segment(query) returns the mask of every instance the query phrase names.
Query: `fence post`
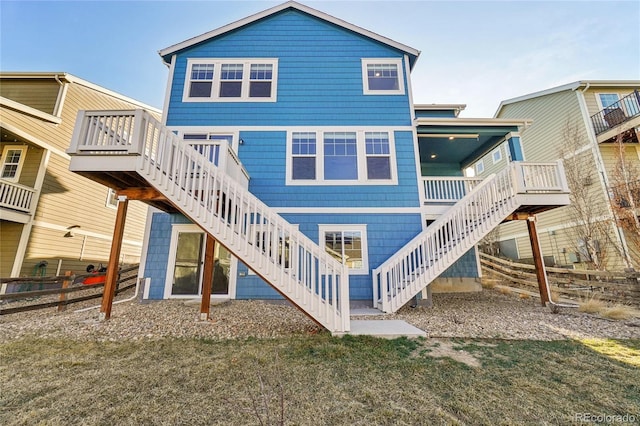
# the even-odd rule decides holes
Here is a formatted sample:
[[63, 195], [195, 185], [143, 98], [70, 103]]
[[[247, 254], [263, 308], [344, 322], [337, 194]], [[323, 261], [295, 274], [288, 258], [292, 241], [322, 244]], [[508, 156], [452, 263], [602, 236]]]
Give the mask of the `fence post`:
[[[64, 303], [66, 300], [66, 294], [65, 292], [61, 292], [59, 296], [59, 300], [58, 311], [59, 312], [66, 310], [66, 303]], [[65, 277], [70, 277], [65, 279], [62, 284], [62, 289], [67, 289], [71, 282], [70, 278], [72, 273], [71, 271], [66, 271], [65, 273]]]

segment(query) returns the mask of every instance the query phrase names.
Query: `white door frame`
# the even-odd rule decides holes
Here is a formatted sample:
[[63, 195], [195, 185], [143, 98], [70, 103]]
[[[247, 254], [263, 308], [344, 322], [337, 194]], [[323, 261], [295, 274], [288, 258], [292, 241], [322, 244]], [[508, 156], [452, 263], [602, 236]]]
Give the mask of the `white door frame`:
[[[166, 272], [164, 291], [163, 299], [189, 299], [200, 298], [202, 294], [194, 295], [171, 295], [178, 238], [179, 233], [184, 232], [201, 233], [206, 235], [202, 229], [196, 225], [192, 224], [172, 224], [170, 245], [169, 249], [168, 266]], [[235, 299], [236, 293], [237, 258], [231, 254], [228, 282], [229, 287], [227, 295], [217, 295], [211, 294], [211, 299]], [[203, 238], [203, 242], [201, 262], [204, 263], [206, 238]], [[202, 281], [202, 273], [204, 268], [201, 268], [199, 280], [199, 290], [201, 293]]]

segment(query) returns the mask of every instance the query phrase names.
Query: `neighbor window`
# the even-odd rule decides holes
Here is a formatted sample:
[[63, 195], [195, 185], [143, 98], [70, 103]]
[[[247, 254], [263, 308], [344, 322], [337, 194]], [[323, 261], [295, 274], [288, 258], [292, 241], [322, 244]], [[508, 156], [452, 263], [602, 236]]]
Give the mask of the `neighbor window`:
[[480, 160], [475, 166], [476, 172], [476, 176], [478, 176], [484, 172], [484, 164], [482, 160]]
[[288, 139], [287, 184], [299, 185], [308, 184], [360, 184], [364, 183], [375, 184], [393, 184], [397, 182], [393, 136], [393, 132], [379, 131], [373, 132], [361, 131], [320, 131], [290, 132]]
[[277, 59], [188, 59], [187, 64], [187, 79], [183, 96], [183, 102], [237, 102], [241, 101], [272, 102], [276, 101]]
[[1, 165], [0, 178], [10, 181], [15, 182], [19, 181], [20, 174], [26, 153], [26, 146], [5, 146], [2, 152], [2, 161]]
[[109, 188], [108, 187], [108, 191], [105, 205], [108, 207], [113, 208], [117, 208], [118, 204], [118, 198], [116, 193], [113, 189]]
[[402, 63], [401, 59], [363, 59], [362, 64], [364, 94], [404, 94], [404, 85], [402, 69]]
[[350, 274], [369, 274], [366, 225], [319, 225], [319, 232], [320, 244], [324, 245], [325, 251], [341, 263], [349, 267]]
[[492, 156], [493, 162], [494, 164], [498, 162], [502, 159], [502, 152], [500, 146], [499, 148], [495, 150], [492, 152]]
[[602, 93], [598, 95], [602, 109], [610, 109], [608, 108], [619, 101], [619, 97], [618, 94], [608, 94]]

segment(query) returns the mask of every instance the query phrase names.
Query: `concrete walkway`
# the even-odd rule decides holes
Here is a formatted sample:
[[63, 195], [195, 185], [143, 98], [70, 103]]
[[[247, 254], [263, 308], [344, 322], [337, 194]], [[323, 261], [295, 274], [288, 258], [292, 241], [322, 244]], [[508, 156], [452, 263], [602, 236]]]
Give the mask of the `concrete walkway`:
[[351, 320], [351, 331], [344, 334], [355, 335], [366, 335], [376, 337], [392, 339], [402, 337], [414, 338], [421, 337], [426, 337], [426, 332], [402, 320], [372, 320]]
[[426, 332], [402, 320], [391, 320], [375, 319], [375, 317], [384, 315], [384, 313], [375, 308], [361, 304], [353, 304], [350, 311], [351, 316], [366, 316], [372, 319], [351, 320], [351, 331], [343, 334], [356, 335], [366, 335], [376, 337], [392, 339], [402, 337], [414, 338], [421, 337], [426, 337]]

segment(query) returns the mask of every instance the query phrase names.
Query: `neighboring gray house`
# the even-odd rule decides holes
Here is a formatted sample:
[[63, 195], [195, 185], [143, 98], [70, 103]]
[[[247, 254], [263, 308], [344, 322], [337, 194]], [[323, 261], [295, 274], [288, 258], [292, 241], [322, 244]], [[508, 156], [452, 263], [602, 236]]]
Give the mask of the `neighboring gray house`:
[[[621, 189], [616, 164], [621, 157], [618, 141], [622, 143], [626, 166], [630, 168], [627, 182], [636, 207], [640, 201], [640, 148], [639, 140], [640, 124], [640, 81], [580, 81], [503, 101], [495, 114], [496, 118], [528, 117], [533, 122], [521, 131], [524, 160], [528, 162], [547, 162], [563, 158], [574, 203], [582, 203], [582, 214], [578, 213], [575, 207], [569, 206], [539, 214], [538, 228], [545, 257], [553, 256], [554, 263], [579, 268], [593, 267], [595, 262], [610, 270], [619, 270], [630, 267], [640, 268], [640, 249], [637, 244], [639, 237], [614, 218], [614, 214], [629, 213], [633, 206]], [[498, 240], [502, 254], [515, 259], [532, 258], [531, 249], [524, 223], [511, 222], [501, 226], [494, 238]], [[474, 164], [477, 175], [484, 176], [504, 168], [510, 160], [504, 147], [498, 147]]]

